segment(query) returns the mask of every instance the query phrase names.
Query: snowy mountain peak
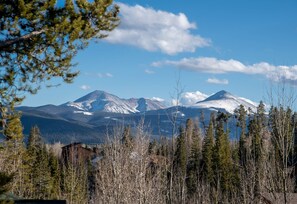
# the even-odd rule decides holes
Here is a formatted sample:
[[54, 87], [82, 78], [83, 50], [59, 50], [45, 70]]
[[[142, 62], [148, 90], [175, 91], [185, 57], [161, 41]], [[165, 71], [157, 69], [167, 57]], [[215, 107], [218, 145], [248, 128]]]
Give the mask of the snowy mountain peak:
[[204, 108], [215, 110], [224, 110], [229, 113], [233, 114], [235, 109], [242, 105], [244, 106], [246, 110], [250, 109], [254, 112], [255, 112], [257, 107], [256, 106], [257, 104], [251, 101], [244, 98], [235, 96], [228, 92], [224, 90], [222, 90], [210, 96], [204, 100], [196, 103], [192, 108], [206, 109]]
[[109, 94], [104, 91], [98, 90], [96, 90], [92, 92], [74, 101], [75, 103], [78, 102], [91, 101], [96, 100], [100, 98], [107, 98]]
[[122, 99], [112, 94], [108, 93], [104, 91], [96, 90], [78, 99], [73, 102], [69, 102], [63, 105], [72, 107], [76, 109], [74, 112], [78, 113], [82, 112], [87, 113], [90, 115], [94, 112], [100, 111], [103, 112], [107, 112], [127, 114], [140, 112], [144, 112], [150, 110], [154, 110], [166, 108], [166, 107], [162, 102], [143, 98], [137, 99], [134, 98], [130, 99]]
[[203, 101], [207, 101], [216, 100], [228, 99], [232, 99], [237, 98], [230, 93], [224, 90], [222, 90], [210, 96]]

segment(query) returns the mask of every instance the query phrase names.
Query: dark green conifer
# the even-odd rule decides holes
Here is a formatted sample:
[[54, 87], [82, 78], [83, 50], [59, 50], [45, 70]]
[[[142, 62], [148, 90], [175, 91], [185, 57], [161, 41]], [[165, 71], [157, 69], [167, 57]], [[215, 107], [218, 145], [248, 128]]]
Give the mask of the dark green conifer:
[[202, 150], [202, 161], [203, 173], [205, 180], [206, 178], [207, 183], [213, 184], [214, 178], [213, 165], [213, 161], [214, 143], [215, 145], [214, 138], [214, 127], [213, 120], [214, 114], [212, 114], [207, 131], [206, 137], [204, 138]]
[[238, 148], [239, 161], [241, 166], [245, 166], [247, 157], [246, 136], [246, 122], [247, 112], [244, 107], [243, 105], [240, 105], [238, 109], [235, 112], [237, 120], [237, 127], [241, 128], [240, 129], [239, 147]]
[[179, 135], [177, 139], [177, 142], [175, 156], [175, 162], [174, 160], [176, 170], [180, 176], [184, 176], [186, 172], [187, 164], [187, 151], [186, 146], [185, 131], [183, 127], [180, 127], [180, 131]]
[[225, 133], [224, 127], [224, 123], [228, 122], [226, 121], [228, 117], [224, 113], [220, 113], [217, 117], [218, 123], [216, 127], [216, 132], [215, 130], [216, 138], [214, 152], [214, 163], [213, 165], [215, 173], [216, 171], [215, 181], [218, 187], [218, 183], [222, 192], [226, 195], [231, 191], [232, 187], [232, 157], [229, 139], [228, 131], [226, 132]]
[[199, 183], [200, 176], [201, 170], [200, 171], [201, 153], [201, 142], [200, 129], [198, 124], [196, 123], [195, 122], [193, 129], [192, 138], [191, 153], [189, 159], [187, 171], [187, 185], [188, 193], [191, 197], [195, 193], [196, 193]]

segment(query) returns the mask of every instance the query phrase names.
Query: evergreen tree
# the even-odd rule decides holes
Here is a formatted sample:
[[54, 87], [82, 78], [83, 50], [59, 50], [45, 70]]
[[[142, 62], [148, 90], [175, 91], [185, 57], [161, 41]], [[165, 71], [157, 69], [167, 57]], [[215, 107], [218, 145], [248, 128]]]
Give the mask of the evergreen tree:
[[185, 131], [183, 127], [180, 127], [180, 131], [179, 135], [177, 139], [176, 149], [175, 156], [175, 162], [174, 160], [176, 170], [179, 175], [184, 176], [186, 172], [187, 164], [187, 151], [186, 146]]
[[3, 143], [3, 147], [1, 151], [1, 155], [3, 159], [3, 163], [5, 164], [2, 168], [5, 173], [9, 175], [13, 175], [13, 181], [11, 184], [11, 192], [18, 196], [22, 196], [22, 197], [26, 195], [28, 180], [27, 166], [25, 162], [26, 158], [26, 154], [25, 149], [23, 142], [23, 132], [22, 134], [23, 129], [20, 118], [20, 114], [16, 112], [12, 112], [8, 115], [5, 127], [3, 133], [7, 140]]
[[40, 131], [38, 127], [37, 126], [33, 126], [30, 131], [28, 139], [28, 149], [34, 149], [40, 147], [42, 144], [42, 140]]
[[192, 119], [187, 119], [186, 124], [185, 135], [186, 133], [185, 138], [186, 145], [187, 151], [187, 158], [190, 157], [191, 151], [192, 142], [193, 138], [192, 139], [193, 135], [194, 124]]
[[44, 144], [38, 150], [36, 157], [36, 159], [33, 165], [32, 179], [34, 187], [34, 191], [35, 195], [34, 198], [39, 199], [47, 199], [51, 198], [51, 193], [53, 186], [54, 188], [51, 178], [49, 163], [48, 153]]
[[92, 38], [105, 38], [107, 32], [113, 30], [118, 24], [118, 14], [119, 10], [118, 6], [112, 6], [112, 0], [108, 0], [104, 1], [100, 0], [91, 1], [81, 0], [66, 0], [64, 5], [62, 4], [57, 5], [58, 0], [34, 0], [30, 1], [20, 0], [0, 0], [0, 7], [1, 18], [0, 23], [0, 54], [1, 58], [0, 63], [1, 70], [0, 75], [0, 106], [8, 106], [20, 101], [24, 98], [19, 96], [20, 92], [26, 92], [35, 93], [39, 86], [40, 82], [53, 78], [58, 77], [67, 82], [71, 82], [78, 73], [71, 70], [72, 66], [71, 60], [76, 55], [77, 51], [86, 47]]
[[21, 124], [20, 115], [20, 113], [15, 112], [9, 115], [7, 124], [4, 130], [4, 135], [8, 141], [14, 142], [18, 143], [23, 141], [23, 128]]
[[236, 117], [238, 121], [237, 124], [238, 127], [240, 127], [240, 135], [238, 151], [239, 157], [239, 161], [241, 166], [245, 166], [247, 157], [246, 136], [246, 120], [247, 112], [244, 107], [243, 105], [240, 105], [238, 109], [235, 112]]
[[250, 120], [248, 128], [249, 134], [250, 139], [251, 137], [251, 158], [253, 163], [255, 167], [255, 178], [254, 191], [253, 193], [257, 200], [256, 202], [259, 202], [260, 197], [262, 190], [263, 167], [264, 152], [263, 145], [263, 139], [264, 129], [266, 125], [267, 122], [265, 114], [265, 107], [263, 102], [262, 103], [262, 100], [257, 108], [257, 112], [252, 120]]
[[49, 182], [53, 185], [52, 186], [50, 194], [50, 198], [53, 199], [59, 199], [61, 196], [61, 191], [60, 187], [61, 183], [61, 172], [58, 157], [54, 155], [53, 151], [51, 150], [49, 153], [49, 163], [50, 175], [51, 181]]
[[187, 185], [188, 193], [191, 197], [196, 192], [199, 184], [201, 155], [201, 139], [199, 126], [196, 122], [194, 125], [192, 136], [192, 142], [191, 149], [190, 147], [191, 153], [189, 159], [187, 171]]
[[214, 179], [213, 164], [213, 160], [214, 142], [214, 128], [213, 119], [214, 115], [212, 114], [207, 131], [206, 137], [204, 139], [202, 153], [202, 164], [204, 177], [207, 182], [208, 183], [213, 184]]
[[178, 202], [181, 203], [185, 202], [186, 194], [186, 183], [187, 163], [187, 154], [186, 141], [186, 137], [185, 128], [181, 127], [180, 126], [179, 133], [179, 134], [176, 141], [176, 150], [174, 156], [173, 166], [174, 170], [173, 177], [176, 190], [176, 197]]
[[224, 199], [228, 198], [226, 196], [231, 192], [232, 188], [232, 157], [229, 139], [229, 135], [224, 130], [224, 123], [226, 123], [227, 116], [224, 113], [220, 113], [217, 117], [218, 123], [216, 127], [216, 131], [215, 132], [216, 136], [214, 156], [214, 165], [213, 163], [214, 171], [217, 173], [215, 177], [216, 184], [224, 194]]
[[29, 136], [27, 153], [29, 158], [28, 163], [30, 166], [30, 179], [32, 188], [31, 192], [32, 194], [31, 196], [36, 199], [47, 199], [52, 197], [51, 192], [54, 187], [51, 178], [51, 174], [49, 164], [49, 157], [48, 152], [45, 145], [42, 140], [39, 128], [35, 126], [31, 128]]

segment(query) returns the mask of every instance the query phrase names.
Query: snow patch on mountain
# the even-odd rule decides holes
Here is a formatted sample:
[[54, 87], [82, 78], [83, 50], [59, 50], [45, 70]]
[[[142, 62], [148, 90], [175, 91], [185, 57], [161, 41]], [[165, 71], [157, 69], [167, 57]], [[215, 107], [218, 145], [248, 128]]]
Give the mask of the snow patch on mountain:
[[90, 116], [94, 114], [90, 112], [80, 111], [74, 111], [74, 113], [79, 113]]

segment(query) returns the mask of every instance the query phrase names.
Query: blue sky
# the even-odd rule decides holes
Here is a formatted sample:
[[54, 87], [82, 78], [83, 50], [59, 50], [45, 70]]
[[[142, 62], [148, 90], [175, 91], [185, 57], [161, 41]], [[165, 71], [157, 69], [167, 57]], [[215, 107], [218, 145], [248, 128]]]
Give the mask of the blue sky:
[[94, 90], [103, 90], [123, 98], [138, 97], [152, 98], [157, 97], [170, 101], [175, 93], [178, 81], [184, 92], [194, 92], [199, 91], [208, 95], [223, 89], [239, 96], [245, 97], [257, 102], [264, 99], [271, 83], [285, 81], [294, 85], [297, 81], [297, 0], [291, 0], [206, 0], [189, 0], [185, 1], [175, 0], [166, 1], [150, 0], [124, 0], [116, 3], [121, 6], [121, 24], [108, 38], [95, 42], [91, 42], [88, 48], [80, 52], [73, 61], [78, 63], [74, 70], [79, 70], [80, 74], [72, 84], [64, 84], [55, 88], [43, 88], [35, 95], [28, 95], [23, 105], [34, 106], [49, 104], [54, 104], [58, 105], [68, 101], [72, 101]]

